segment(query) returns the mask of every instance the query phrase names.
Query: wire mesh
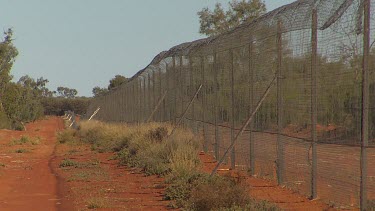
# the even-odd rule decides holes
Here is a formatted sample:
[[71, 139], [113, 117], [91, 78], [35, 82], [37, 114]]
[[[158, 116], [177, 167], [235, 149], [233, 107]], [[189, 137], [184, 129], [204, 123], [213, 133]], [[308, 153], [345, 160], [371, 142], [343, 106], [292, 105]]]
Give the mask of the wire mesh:
[[[217, 160], [221, 158], [275, 77], [276, 83], [256, 114], [254, 119], [236, 143], [234, 148], [224, 161], [233, 168], [249, 171], [251, 175], [278, 181], [280, 185], [284, 185], [309, 197], [318, 197], [327, 202], [340, 206], [364, 206], [362, 197], [372, 203], [375, 199], [375, 168], [368, 168], [367, 172], [363, 170], [365, 166], [373, 167], [375, 163], [375, 73], [375, 52], [373, 46], [375, 38], [375, 0], [300, 0], [270, 12], [252, 22], [243, 24], [229, 31], [217, 36], [181, 44], [158, 54], [148, 66], [133, 76], [130, 81], [105, 95], [94, 98], [87, 112], [89, 117], [100, 105], [101, 109], [94, 119], [105, 121], [136, 123], [145, 122], [155, 110], [152, 121], [176, 123], [182, 116], [200, 85], [204, 85], [181, 124], [203, 138], [202, 149], [214, 155]], [[363, 85], [365, 64], [369, 64], [369, 105], [363, 102], [366, 89]], [[371, 2], [370, 17], [370, 26], [366, 27], [365, 3]], [[366, 30], [370, 30], [370, 46], [365, 44]], [[366, 108], [369, 110], [369, 122], [363, 121]], [[366, 45], [371, 50], [367, 58], [364, 53]], [[363, 134], [364, 125], [369, 127], [369, 134]], [[369, 146], [363, 144], [368, 135]], [[166, 97], [158, 104], [165, 92]], [[361, 181], [365, 188], [361, 187]]]

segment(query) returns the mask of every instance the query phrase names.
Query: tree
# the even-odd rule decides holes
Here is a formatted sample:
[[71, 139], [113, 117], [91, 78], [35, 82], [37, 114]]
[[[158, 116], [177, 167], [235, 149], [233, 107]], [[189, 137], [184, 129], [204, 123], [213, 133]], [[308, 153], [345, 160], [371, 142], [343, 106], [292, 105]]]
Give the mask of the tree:
[[18, 51], [12, 42], [13, 31], [12, 29], [8, 29], [5, 33], [4, 31], [5, 38], [4, 36], [4, 41], [0, 43], [0, 100], [3, 95], [5, 90], [6, 85], [11, 81], [12, 77], [10, 74], [10, 71], [12, 67], [16, 57], [18, 56]]
[[75, 97], [78, 93], [79, 92], [75, 89], [71, 89], [67, 87], [58, 87], [57, 89], [57, 93], [60, 97], [67, 98], [75, 98]]
[[110, 90], [119, 86], [124, 83], [128, 82], [129, 79], [121, 75], [117, 75], [109, 81], [110, 83], [108, 87], [108, 90]]
[[43, 77], [38, 78], [36, 81], [28, 75], [25, 75], [20, 78], [17, 83], [18, 84], [24, 87], [29, 88], [37, 92], [37, 95], [41, 97], [51, 97], [57, 92], [53, 92], [49, 90], [46, 86], [49, 81], [48, 79], [44, 79]]
[[130, 80], [124, 76], [120, 75], [117, 75], [109, 81], [109, 83], [108, 88], [102, 88], [98, 86], [94, 87], [92, 90], [92, 92], [95, 98], [96, 97], [101, 96], [107, 93], [111, 90], [123, 84], [128, 82]]
[[232, 0], [232, 2], [229, 2], [229, 11], [224, 11], [221, 4], [217, 3], [214, 10], [212, 11], [207, 7], [203, 9], [197, 13], [199, 17], [200, 21], [200, 28], [199, 32], [208, 36], [218, 35], [235, 27], [245, 22], [250, 22], [257, 18], [266, 12], [266, 6], [262, 0], [242, 0], [238, 1], [236, 0]]
[[107, 93], [108, 93], [109, 90], [105, 88], [101, 88], [98, 86], [97, 86], [93, 88], [92, 92], [95, 98], [96, 97], [106, 94]]

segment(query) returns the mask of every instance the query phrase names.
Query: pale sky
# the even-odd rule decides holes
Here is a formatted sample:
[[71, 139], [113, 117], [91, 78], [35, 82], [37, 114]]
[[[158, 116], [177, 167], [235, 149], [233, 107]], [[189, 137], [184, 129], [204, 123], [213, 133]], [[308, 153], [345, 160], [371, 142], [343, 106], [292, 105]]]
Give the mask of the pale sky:
[[[199, 20], [196, 13], [203, 8], [207, 6], [211, 8], [218, 2], [225, 4], [230, 0], [127, 0], [1, 0], [0, 15], [0, 26], [3, 31], [12, 26], [14, 32], [14, 43], [20, 52], [12, 71], [15, 79], [27, 74], [34, 78], [41, 77], [47, 78], [50, 82], [48, 86], [51, 90], [55, 90], [59, 85], [77, 89], [80, 96], [91, 96], [93, 87], [97, 86], [106, 87], [110, 79], [118, 74], [130, 77], [149, 64], [153, 57], [159, 53], [181, 43], [203, 38], [199, 33]], [[265, 0], [268, 12], [280, 6], [293, 2], [293, 0]]]

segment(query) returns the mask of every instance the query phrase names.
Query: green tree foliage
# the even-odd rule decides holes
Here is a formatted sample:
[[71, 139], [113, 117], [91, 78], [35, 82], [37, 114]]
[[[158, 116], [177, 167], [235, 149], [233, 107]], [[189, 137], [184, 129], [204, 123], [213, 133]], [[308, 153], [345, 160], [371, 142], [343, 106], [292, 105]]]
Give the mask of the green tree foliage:
[[73, 111], [77, 114], [78, 114], [82, 115], [86, 113], [88, 106], [90, 102], [90, 98], [82, 97], [71, 98], [53, 97], [47, 97], [42, 99], [42, 103], [44, 110], [45, 115], [63, 115], [65, 111], [69, 111], [67, 110]]
[[0, 43], [0, 100], [3, 95], [5, 91], [7, 84], [11, 81], [12, 77], [10, 74], [10, 71], [16, 58], [18, 54], [17, 48], [13, 45], [12, 41], [13, 31], [12, 29], [8, 29], [5, 33], [4, 31], [5, 38], [4, 36], [4, 41]]
[[[23, 76], [16, 82], [12, 82], [11, 68], [18, 54], [18, 52], [12, 41], [13, 31], [10, 29], [4, 33], [4, 40], [0, 44], [0, 128], [4, 128], [23, 129], [26, 122], [34, 121], [44, 115], [44, 111], [47, 114], [60, 115], [67, 110], [72, 110], [79, 114], [83, 114], [87, 109], [89, 102], [89, 98], [76, 98], [77, 90], [64, 87], [58, 87], [57, 91], [50, 91], [46, 86], [49, 81], [42, 77], [36, 79], [36, 80], [27, 75]], [[59, 97], [54, 97], [57, 93]]]
[[108, 93], [109, 90], [105, 88], [101, 88], [98, 86], [97, 86], [93, 88], [92, 92], [94, 96], [95, 97], [103, 95], [107, 93]]
[[19, 128], [19, 123], [34, 121], [42, 116], [43, 116], [43, 109], [42, 105], [40, 101], [40, 96], [38, 91], [28, 87], [12, 82], [8, 84], [5, 90], [3, 97], [3, 104], [5, 112], [11, 121], [14, 128]]
[[121, 75], [116, 75], [114, 78], [109, 81], [110, 83], [108, 87], [108, 91], [109, 90], [113, 89], [128, 81], [128, 78], [125, 77]]
[[40, 95], [39, 89], [45, 85], [43, 85], [34, 83], [34, 80], [29, 77], [25, 77], [18, 83], [11, 82], [12, 77], [11, 72], [12, 67], [18, 54], [16, 47], [12, 43], [13, 29], [8, 29], [4, 34], [4, 39], [0, 44], [0, 115], [1, 127], [19, 129], [23, 128], [22, 123], [35, 120], [43, 115], [43, 109], [40, 103]]
[[117, 75], [109, 81], [109, 83], [108, 88], [102, 88], [98, 86], [94, 87], [92, 90], [92, 92], [95, 98], [96, 97], [101, 96], [107, 93], [111, 90], [123, 84], [128, 82], [130, 80], [124, 76], [120, 75]]
[[51, 97], [57, 92], [50, 91], [46, 86], [47, 83], [49, 82], [48, 79], [43, 79], [45, 78], [41, 77], [36, 80], [27, 75], [25, 75], [20, 78], [17, 83], [24, 87], [26, 87], [35, 91], [36, 93], [37, 91], [38, 96], [45, 97]]
[[252, 21], [266, 12], [266, 6], [262, 0], [244, 0], [236, 1], [238, 0], [233, 0], [229, 3], [229, 7], [228, 11], [225, 11], [220, 3], [217, 3], [214, 10], [212, 11], [207, 7], [203, 9], [197, 13], [199, 17], [200, 21], [200, 28], [199, 32], [208, 36], [218, 35], [235, 27], [245, 22], [250, 22]]
[[66, 87], [58, 87], [57, 90], [57, 95], [58, 93], [59, 97], [68, 98], [75, 98], [75, 97], [78, 93], [79, 92], [75, 89], [73, 89]]

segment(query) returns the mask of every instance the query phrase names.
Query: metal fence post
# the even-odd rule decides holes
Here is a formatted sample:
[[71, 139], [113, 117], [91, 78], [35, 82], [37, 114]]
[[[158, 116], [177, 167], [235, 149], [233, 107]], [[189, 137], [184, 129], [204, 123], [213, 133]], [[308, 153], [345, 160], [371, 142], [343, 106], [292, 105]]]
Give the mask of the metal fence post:
[[[162, 87], [163, 82], [162, 77], [162, 71], [160, 67], [158, 68], [159, 70], [159, 93], [160, 97], [162, 94], [162, 90], [163, 92]], [[163, 110], [165, 106], [165, 99], [163, 99], [163, 103], [162, 101], [163, 106], [161, 106], [159, 113], [159, 121], [162, 122], [163, 122], [163, 116], [164, 110]]]
[[171, 107], [170, 109], [171, 104], [170, 102], [171, 98], [170, 83], [170, 69], [168, 63], [166, 65], [166, 85], [167, 93], [166, 106], [165, 110], [166, 114], [166, 119], [167, 121], [171, 121]]
[[[253, 104], [254, 102], [254, 72], [252, 60], [253, 54], [253, 43], [252, 38], [251, 38], [249, 46], [248, 45], [249, 50], [248, 55], [249, 53], [249, 60], [248, 58], [249, 64], [249, 111], [249, 115], [250, 115], [254, 108]], [[249, 160], [250, 166], [249, 171], [250, 175], [254, 175], [255, 173], [255, 156], [254, 151], [255, 153], [254, 145], [253, 134], [252, 129], [253, 131], [253, 122], [255, 121], [251, 121], [249, 125], [249, 156], [250, 162]]]
[[132, 101], [133, 101], [132, 103], [134, 108], [133, 109], [133, 113], [134, 123], [138, 123], [137, 114], [138, 109], [137, 106], [136, 93], [137, 95], [137, 86], [135, 82], [133, 80], [132, 84], [133, 88], [133, 97]]
[[[231, 71], [231, 144], [233, 144], [234, 140], [234, 133], [235, 125], [234, 114], [235, 116], [234, 109], [235, 104], [234, 87], [234, 59], [233, 50], [230, 50]], [[231, 150], [231, 169], [235, 169], [235, 161], [236, 163], [235, 157], [236, 159], [235, 150], [235, 146], [233, 146], [233, 148]]]
[[363, 0], [364, 6], [364, 25], [363, 48], [363, 57], [362, 80], [362, 112], [361, 135], [361, 147], [360, 168], [361, 172], [360, 189], [360, 210], [367, 210], [367, 151], [369, 135], [369, 83], [368, 79], [369, 75], [369, 65], [370, 43], [370, 22], [371, 0]]
[[146, 116], [151, 114], [153, 108], [152, 107], [152, 96], [151, 81], [151, 76], [149, 72], [147, 74], [147, 94], [148, 102], [147, 100], [148, 105], [147, 109], [148, 107], [148, 109], [146, 113], [148, 114]]
[[282, 64], [282, 24], [280, 20], [279, 20], [277, 24], [277, 36], [276, 40], [277, 50], [277, 123], [278, 127], [277, 138], [277, 180], [279, 185], [283, 184], [284, 176], [284, 149], [282, 137], [281, 135], [283, 127], [283, 116], [282, 118], [283, 110], [283, 104], [282, 79], [283, 81]]
[[204, 62], [205, 62], [204, 56], [201, 56], [201, 60], [202, 78], [202, 86], [203, 84], [202, 91], [202, 111], [203, 129], [204, 149], [204, 152], [208, 153], [208, 141], [206, 135], [206, 99], [205, 101], [206, 93], [206, 89], [205, 72], [205, 66]]
[[138, 98], [139, 100], [138, 95], [139, 91], [138, 82], [137, 80], [132, 80], [134, 81], [133, 84], [134, 82], [135, 92], [134, 100], [135, 108], [135, 112], [134, 116], [135, 114], [136, 123], [138, 124], [140, 123], [139, 112], [139, 103]]
[[[195, 86], [194, 75], [193, 61], [192, 57], [189, 57], [189, 61], [190, 83], [190, 94], [193, 95], [194, 93]], [[194, 134], [198, 134], [197, 129], [195, 115], [195, 104], [193, 101], [192, 108], [192, 125]]]
[[130, 82], [127, 87], [127, 102], [126, 100], [127, 104], [127, 106], [128, 110], [127, 108], [128, 113], [127, 117], [128, 121], [126, 122], [130, 123], [131, 121], [131, 107], [130, 103], [131, 99], [131, 91]]
[[[185, 78], [185, 74], [183, 66], [183, 57], [181, 56], [179, 57], [180, 63], [180, 81], [179, 85], [180, 93], [181, 111], [180, 118], [182, 117], [182, 114], [184, 110], [184, 90], [183, 90]], [[184, 125], [184, 121], [180, 124]]]
[[130, 121], [130, 114], [131, 110], [130, 112], [129, 99], [130, 98], [129, 91], [129, 84], [126, 84], [125, 94], [126, 100], [125, 102], [126, 106], [126, 114], [125, 119], [128, 124]]
[[173, 99], [172, 97], [173, 102], [171, 111], [173, 115], [172, 118], [173, 123], [175, 124], [177, 121], [176, 122], [177, 114], [176, 110], [177, 108], [177, 101], [176, 96], [177, 98], [177, 93], [176, 86], [177, 82], [176, 65], [176, 60], [174, 55], [172, 58], [173, 65], [172, 63], [172, 88], [171, 86], [173, 93]]
[[[155, 107], [157, 102], [155, 101], [157, 101], [156, 94], [155, 76], [155, 72], [156, 71], [152, 70], [152, 92], [153, 96], [152, 109], [151, 111], [153, 111]], [[157, 119], [153, 117], [152, 120], [154, 121]]]
[[[146, 79], [147, 78], [143, 77], [143, 102], [144, 106], [143, 104], [144, 111], [143, 113], [146, 113], [147, 109], [147, 103], [146, 98], [147, 100], [146, 93]], [[145, 114], [143, 115], [146, 116]]]
[[134, 123], [134, 109], [135, 111], [134, 106], [135, 108], [134, 103], [134, 83], [132, 83], [131, 88], [131, 95], [130, 99], [131, 109], [131, 121], [129, 122]]
[[142, 82], [141, 77], [138, 77], [137, 80], [139, 84], [139, 96], [138, 94], [139, 108], [140, 108], [139, 111], [139, 119], [142, 120], [143, 118], [142, 113], [143, 115], [143, 108], [144, 110], [143, 106], [142, 97], [143, 96], [142, 89]]
[[214, 52], [213, 64], [214, 80], [214, 90], [215, 94], [214, 99], [214, 115], [215, 133], [215, 156], [216, 160], [218, 160], [220, 156], [220, 141], [218, 135], [218, 94], [218, 78], [217, 74], [218, 70], [217, 65], [217, 54], [218, 53]]
[[318, 24], [317, 19], [317, 12], [316, 8], [313, 8], [312, 15], [312, 28], [311, 45], [312, 49], [311, 64], [311, 124], [312, 154], [311, 178], [311, 199], [315, 199], [317, 196], [317, 133], [316, 129], [317, 123], [317, 70], [317, 46], [318, 42], [317, 25]]

